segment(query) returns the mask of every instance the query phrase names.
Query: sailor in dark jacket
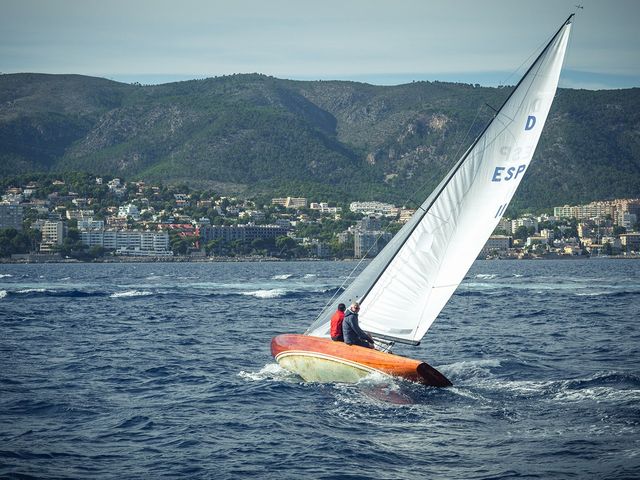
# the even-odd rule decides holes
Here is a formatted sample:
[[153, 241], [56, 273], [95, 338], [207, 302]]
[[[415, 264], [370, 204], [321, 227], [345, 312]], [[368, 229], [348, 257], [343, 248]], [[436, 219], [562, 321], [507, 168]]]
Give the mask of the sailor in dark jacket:
[[344, 343], [351, 345], [356, 345], [369, 348], [373, 348], [374, 344], [373, 338], [359, 327], [358, 318], [358, 313], [360, 308], [358, 302], [354, 302], [345, 313], [344, 319], [342, 325]]

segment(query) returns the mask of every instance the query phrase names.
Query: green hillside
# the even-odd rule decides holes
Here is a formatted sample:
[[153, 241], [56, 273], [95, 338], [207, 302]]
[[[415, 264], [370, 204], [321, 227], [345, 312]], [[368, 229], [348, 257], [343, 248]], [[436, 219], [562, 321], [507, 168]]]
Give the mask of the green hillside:
[[[350, 82], [327, 81], [307, 82], [283, 80], [261, 75], [239, 75], [151, 86], [130, 85], [97, 78], [72, 75], [0, 74], [0, 176], [37, 171], [83, 171], [165, 182], [185, 182], [230, 193], [310, 196], [328, 200], [377, 199], [401, 203], [426, 196], [493, 115], [487, 104], [498, 108], [509, 92], [509, 88], [490, 88], [439, 82], [422, 82], [386, 87]], [[637, 196], [640, 192], [640, 89], [604, 91], [560, 90], [532, 164], [515, 199], [515, 206], [537, 208], [622, 196]]]

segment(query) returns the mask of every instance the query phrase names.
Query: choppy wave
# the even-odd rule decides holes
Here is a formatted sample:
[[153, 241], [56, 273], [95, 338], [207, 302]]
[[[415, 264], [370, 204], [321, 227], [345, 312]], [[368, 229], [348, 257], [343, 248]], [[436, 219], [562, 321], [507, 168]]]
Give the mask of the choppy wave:
[[281, 274], [275, 275], [271, 277], [274, 280], [285, 280], [290, 278], [294, 276], [295, 275], [290, 273], [288, 274]]
[[153, 292], [147, 291], [133, 290], [130, 290], [122, 292], [117, 292], [110, 295], [111, 298], [124, 298], [133, 297], [148, 296], [153, 295]]
[[13, 275], [11, 274], [0, 274], [0, 278], [6, 278], [13, 277]]
[[5, 290], [0, 290], [0, 299], [5, 298], [7, 296], [8, 292]]
[[242, 292], [239, 294], [247, 296], [251, 296], [262, 299], [278, 298], [286, 296], [289, 292], [284, 289], [271, 289], [269, 290], [259, 290]]
[[304, 275], [304, 278], [315, 278], [319, 275], [315, 274], [311, 274], [309, 273]]
[[436, 368], [455, 383], [469, 379], [487, 378], [492, 375], [490, 371], [494, 368], [498, 368], [501, 366], [501, 362], [496, 359], [486, 359], [482, 360], [476, 360], [456, 362], [451, 364], [443, 365]]
[[495, 274], [478, 274], [474, 277], [476, 278], [483, 279], [493, 279], [497, 277], [497, 275]]
[[76, 289], [62, 289], [40, 288], [26, 288], [14, 291], [7, 291], [8, 295], [14, 296], [13, 295], [30, 298], [37, 297], [67, 297], [71, 298], [90, 297], [102, 296], [106, 295], [106, 292], [96, 291], [91, 291]]

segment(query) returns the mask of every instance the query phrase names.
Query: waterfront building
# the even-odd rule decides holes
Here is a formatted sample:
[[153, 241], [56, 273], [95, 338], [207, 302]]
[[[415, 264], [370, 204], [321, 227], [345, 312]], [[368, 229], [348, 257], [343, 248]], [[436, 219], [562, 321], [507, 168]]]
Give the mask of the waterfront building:
[[371, 231], [356, 231], [354, 234], [354, 258], [362, 258], [364, 257], [371, 258], [377, 255], [381, 249], [385, 246], [392, 237], [391, 232]]
[[640, 252], [640, 233], [636, 232], [632, 233], [620, 234], [620, 241], [622, 250], [627, 253], [636, 252]]
[[634, 213], [624, 212], [619, 216], [620, 220], [617, 225], [624, 227], [628, 230], [632, 230], [638, 221], [638, 216]]
[[503, 235], [491, 235], [483, 247], [480, 253], [479, 257], [484, 258], [490, 255], [499, 254], [506, 254], [511, 247], [512, 243], [512, 237]]
[[41, 230], [42, 234], [42, 238], [40, 246], [40, 251], [45, 253], [54, 251], [56, 245], [60, 245], [63, 243], [64, 235], [64, 222], [60, 221], [45, 221]]
[[81, 231], [80, 234], [82, 243], [90, 247], [95, 246], [101, 246], [108, 250], [115, 250], [117, 254], [133, 254], [136, 252], [142, 255], [147, 255], [164, 256], [169, 249], [169, 235], [167, 231], [162, 232], [131, 230], [89, 230]]
[[208, 226], [201, 228], [200, 232], [203, 241], [207, 242], [220, 239], [226, 242], [236, 241], [249, 242], [258, 239], [274, 238], [287, 235], [288, 229], [278, 225], [257, 225], [249, 224], [247, 225], [223, 226]]
[[0, 204], [0, 228], [13, 228], [19, 231], [22, 231], [23, 217], [23, 207], [19, 205], [15, 204]]

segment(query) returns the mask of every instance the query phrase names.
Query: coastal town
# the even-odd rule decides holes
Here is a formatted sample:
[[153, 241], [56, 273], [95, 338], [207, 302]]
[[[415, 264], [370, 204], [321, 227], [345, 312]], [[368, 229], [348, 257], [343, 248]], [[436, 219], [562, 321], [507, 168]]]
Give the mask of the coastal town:
[[[0, 258], [6, 262], [177, 260], [280, 259], [356, 259], [374, 257], [413, 214], [415, 210], [371, 200], [356, 201], [341, 205], [316, 199], [289, 196], [276, 198], [248, 199], [218, 195], [209, 191], [197, 191], [185, 186], [161, 186], [139, 181], [129, 182], [116, 178], [73, 174], [67, 178], [42, 175], [36, 179], [5, 186], [0, 204]], [[640, 198], [607, 200], [580, 205], [554, 207], [552, 212], [520, 215], [515, 218], [502, 218], [478, 258], [499, 259], [548, 258], [569, 258], [595, 256], [638, 256], [640, 249]]]

